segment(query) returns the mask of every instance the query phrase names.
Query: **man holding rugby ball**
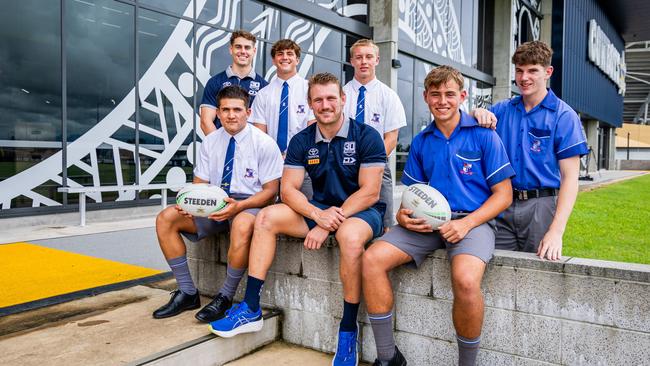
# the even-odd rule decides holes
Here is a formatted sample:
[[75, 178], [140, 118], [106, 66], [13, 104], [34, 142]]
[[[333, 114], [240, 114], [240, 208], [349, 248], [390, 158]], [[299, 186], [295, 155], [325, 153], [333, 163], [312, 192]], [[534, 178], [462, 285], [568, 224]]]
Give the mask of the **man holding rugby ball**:
[[406, 264], [418, 267], [428, 255], [437, 249], [446, 248], [451, 267], [451, 279], [454, 298], [452, 314], [458, 342], [460, 366], [475, 364], [478, 350], [483, 319], [483, 300], [480, 287], [482, 276], [494, 250], [495, 240], [495, 225], [493, 219], [512, 202], [511, 178], [514, 174], [501, 141], [494, 131], [479, 127], [476, 120], [459, 109], [468, 94], [463, 88], [464, 79], [458, 70], [448, 66], [440, 66], [429, 72], [424, 82], [424, 99], [435, 120], [413, 139], [402, 180], [405, 185], [418, 183], [427, 184], [437, 189], [448, 200], [452, 213], [452, 220], [444, 224], [436, 231], [421, 218], [409, 217], [414, 212], [401, 207], [397, 214], [398, 224], [375, 242], [363, 255], [363, 289], [377, 350], [375, 365], [406, 365], [406, 361], [395, 345], [392, 316], [393, 308], [393, 295], [388, 272], [401, 265]]
[[206, 218], [193, 217], [178, 207], [168, 207], [156, 217], [156, 231], [161, 249], [171, 268], [179, 288], [174, 292], [170, 301], [153, 313], [153, 318], [164, 318], [176, 315], [185, 310], [198, 308], [200, 304], [199, 295], [191, 277], [187, 263], [185, 244], [180, 235], [195, 242], [207, 237], [230, 229], [230, 243], [226, 278], [216, 298], [195, 315], [201, 322], [209, 322], [219, 319], [231, 305], [232, 298], [248, 265], [248, 254], [256, 215], [260, 208], [275, 201], [279, 188], [279, 180], [282, 174], [283, 159], [275, 141], [265, 133], [247, 123], [250, 113], [248, 92], [238, 86], [227, 86], [217, 93], [217, 114], [223, 127], [206, 136], [202, 143], [195, 165], [193, 182], [219, 185], [231, 196], [226, 198], [227, 206]]

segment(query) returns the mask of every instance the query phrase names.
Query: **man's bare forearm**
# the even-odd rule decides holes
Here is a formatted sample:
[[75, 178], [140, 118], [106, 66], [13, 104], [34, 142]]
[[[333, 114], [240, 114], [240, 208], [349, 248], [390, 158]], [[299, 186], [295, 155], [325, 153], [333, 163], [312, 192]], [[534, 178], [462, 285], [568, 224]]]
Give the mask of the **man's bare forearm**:
[[465, 218], [472, 229], [496, 217], [508, 207], [511, 205], [513, 197], [510, 178], [494, 185], [492, 190], [493, 192], [487, 200], [476, 210], [467, 216]]

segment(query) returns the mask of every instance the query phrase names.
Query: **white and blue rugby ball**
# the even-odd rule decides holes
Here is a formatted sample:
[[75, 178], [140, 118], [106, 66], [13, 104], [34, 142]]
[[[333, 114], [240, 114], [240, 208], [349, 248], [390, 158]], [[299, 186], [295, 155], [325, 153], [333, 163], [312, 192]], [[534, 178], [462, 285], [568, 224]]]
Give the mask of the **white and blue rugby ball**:
[[217, 212], [224, 208], [227, 203], [223, 200], [228, 196], [224, 190], [217, 186], [203, 183], [190, 184], [179, 191], [176, 198], [176, 203], [180, 208], [194, 216], [201, 217], [207, 217], [212, 213]]
[[447, 200], [441, 193], [431, 186], [424, 184], [413, 184], [406, 189], [402, 196], [402, 207], [413, 211], [412, 217], [425, 219], [426, 223], [431, 225], [434, 230], [436, 230], [445, 223], [451, 220], [451, 211]]

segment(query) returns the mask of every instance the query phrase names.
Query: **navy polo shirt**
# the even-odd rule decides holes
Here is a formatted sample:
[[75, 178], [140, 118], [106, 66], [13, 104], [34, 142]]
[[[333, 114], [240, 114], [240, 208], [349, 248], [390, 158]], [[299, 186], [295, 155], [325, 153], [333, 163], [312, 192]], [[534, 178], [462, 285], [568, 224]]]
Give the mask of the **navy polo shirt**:
[[586, 140], [579, 117], [572, 108], [554, 94], [552, 90], [548, 89], [548, 93], [539, 105], [526, 112], [521, 96], [499, 102], [490, 109], [496, 116], [498, 121], [496, 130], [503, 141], [516, 175], [513, 181], [513, 187], [518, 190], [525, 190], [545, 188], [560, 188], [560, 177], [559, 160], [578, 155], [584, 155], [588, 153]]
[[[266, 80], [252, 69], [250, 73], [242, 79], [232, 72], [231, 65], [226, 70], [210, 78], [205, 87], [200, 107], [206, 107], [214, 109], [217, 109], [216, 97], [218, 93], [222, 88], [233, 85], [237, 85], [248, 91], [249, 95], [249, 108], [252, 103], [259, 90], [269, 84]], [[221, 127], [221, 123], [216, 116], [214, 122], [217, 129]]]
[[510, 164], [503, 144], [496, 133], [492, 130], [480, 127], [474, 118], [461, 111], [461, 120], [448, 139], [444, 135], [433, 122], [413, 139], [401, 181], [406, 185], [417, 183], [427, 184], [435, 188], [448, 200], [452, 212], [472, 212], [479, 208], [492, 194], [491, 187], [515, 174]]
[[[359, 172], [361, 168], [376, 166], [384, 167], [386, 163], [386, 154], [383, 139], [375, 129], [368, 125], [359, 123], [349, 118], [331, 141], [324, 139], [315, 123], [302, 130], [291, 139], [287, 150], [284, 167], [291, 168], [305, 169], [312, 181], [314, 200], [325, 205], [340, 207], [349, 196], [359, 190]], [[372, 206], [380, 212], [383, 217], [386, 205], [382, 202], [377, 202]]]

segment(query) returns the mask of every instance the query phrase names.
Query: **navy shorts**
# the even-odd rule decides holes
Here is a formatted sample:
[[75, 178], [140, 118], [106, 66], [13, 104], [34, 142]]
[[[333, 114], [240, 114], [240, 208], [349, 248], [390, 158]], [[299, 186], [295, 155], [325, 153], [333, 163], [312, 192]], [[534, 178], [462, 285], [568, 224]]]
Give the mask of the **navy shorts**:
[[[383, 219], [382, 215], [379, 211], [372, 207], [350, 216], [358, 218], [364, 221], [369, 225], [372, 230], [373, 234], [373, 239], [383, 234]], [[311, 200], [310, 203], [315, 206], [323, 210], [327, 209], [332, 206], [323, 204], [316, 201]], [[316, 222], [311, 219], [307, 217], [304, 217], [308, 227], [310, 230], [317, 226]]]

